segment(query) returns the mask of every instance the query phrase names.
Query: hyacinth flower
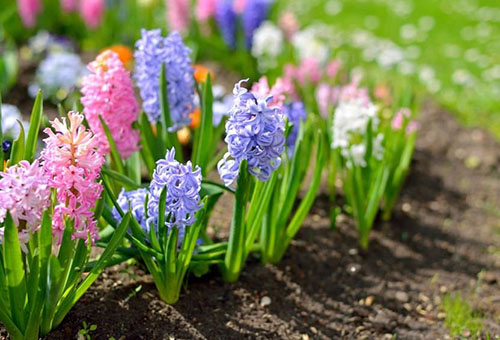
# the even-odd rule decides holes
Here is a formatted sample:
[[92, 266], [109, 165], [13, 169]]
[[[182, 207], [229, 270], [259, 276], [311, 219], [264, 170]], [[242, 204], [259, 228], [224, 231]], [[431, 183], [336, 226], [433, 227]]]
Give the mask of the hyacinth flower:
[[245, 3], [244, 9], [242, 13], [242, 23], [245, 40], [245, 45], [248, 51], [252, 49], [253, 38], [255, 30], [259, 28], [266, 18], [269, 11], [271, 5], [273, 1], [271, 0], [246, 0]]
[[205, 217], [212, 208], [220, 193], [201, 199], [202, 181], [201, 169], [197, 166], [193, 166], [189, 160], [186, 164], [179, 163], [175, 158], [175, 149], [167, 150], [165, 158], [158, 161], [152, 180], [148, 188], [141, 188], [128, 191], [122, 190], [116, 200], [108, 176], [104, 178], [106, 189], [114, 204], [111, 216], [107, 221], [111, 224], [115, 224], [121, 221], [125, 213], [130, 212], [132, 220], [129, 238], [138, 254], [152, 275], [160, 296], [166, 303], [173, 304], [178, 300], [182, 283], [187, 270], [194, 267], [207, 267], [220, 252], [224, 252], [225, 245], [217, 245], [205, 247], [198, 247], [195, 255], [194, 251], [201, 231], [205, 229], [207, 221]]
[[[127, 214], [110, 239], [107, 248], [97, 260], [89, 263], [92, 239], [100, 236], [92, 232], [92, 223], [100, 217], [99, 209], [91, 212], [87, 209], [95, 206], [98, 199], [95, 194], [99, 192], [93, 171], [98, 172], [101, 162], [93, 155], [96, 150], [92, 134], [81, 125], [82, 115], [70, 114], [70, 126], [60, 122], [53, 122], [57, 132], [49, 134], [47, 145], [40, 159], [34, 159], [37, 136], [42, 118], [42, 97], [40, 93], [35, 101], [29, 129], [26, 139], [22, 128], [19, 136], [13, 143], [9, 165], [5, 171], [0, 173], [0, 281], [0, 320], [12, 339], [37, 339], [59, 325], [70, 310], [102, 272], [125, 233], [130, 218]], [[0, 150], [0, 159], [4, 156]]]
[[390, 127], [386, 127], [386, 135], [387, 161], [390, 166], [390, 173], [383, 198], [382, 207], [382, 219], [389, 220], [404, 182], [409, 172], [411, 160], [415, 147], [417, 133], [419, 126], [417, 122], [412, 119], [412, 111], [408, 108], [402, 108], [396, 112], [391, 121]]
[[377, 213], [380, 206], [390, 173], [390, 168], [386, 160], [387, 150], [385, 146], [387, 142], [379, 116], [379, 108], [364, 96], [346, 96], [338, 104], [333, 115], [333, 123], [331, 129], [331, 144], [332, 154], [331, 161], [335, 164], [331, 167], [336, 170], [341, 177], [345, 196], [351, 212], [355, 219], [360, 236], [360, 246], [365, 250], [368, 246], [370, 233]]
[[129, 72], [125, 70], [123, 64], [115, 52], [108, 50], [103, 52], [92, 62], [88, 66], [90, 74], [83, 78], [82, 96], [81, 100], [85, 117], [100, 146], [101, 152], [108, 153], [110, 148], [101, 120], [105, 122], [121, 157], [126, 159], [139, 149], [139, 131], [132, 129], [132, 123], [138, 120], [139, 107], [135, 99], [132, 81]]
[[215, 17], [217, 25], [226, 44], [230, 49], [236, 49], [236, 33], [237, 17], [232, 0], [218, 0], [216, 6], [215, 13]]
[[228, 151], [218, 163], [218, 172], [225, 185], [230, 186], [236, 182], [235, 200], [227, 253], [222, 268], [224, 279], [231, 282], [236, 281], [258, 235], [266, 207], [269, 203], [277, 177], [274, 174], [281, 164], [281, 156], [285, 149], [285, 118], [281, 108], [268, 105], [272, 98], [260, 99], [240, 85], [246, 80], [242, 80], [235, 85], [233, 92], [233, 106], [230, 112], [230, 116], [226, 123], [226, 134], [225, 141], [228, 146]]
[[190, 0], [166, 0], [165, 3], [167, 10], [167, 20], [171, 31], [187, 32], [190, 21]]
[[23, 24], [27, 27], [31, 27], [35, 26], [36, 22], [36, 18], [38, 14], [42, 11], [42, 4], [41, 0], [17, 0], [19, 14], [22, 20]]
[[80, 58], [77, 54], [66, 52], [50, 53], [39, 65], [36, 72], [34, 81], [29, 86], [28, 91], [32, 98], [36, 96], [39, 90], [43, 91], [44, 98], [48, 98], [56, 104], [66, 99], [78, 85], [86, 72], [85, 67]]
[[95, 29], [100, 25], [104, 11], [105, 7], [105, 0], [80, 0], [80, 13], [87, 27], [91, 29]]
[[[191, 124], [190, 114], [195, 108], [194, 98], [195, 92], [194, 70], [190, 58], [190, 50], [184, 44], [178, 32], [172, 32], [167, 37], [163, 37], [159, 29], [147, 31], [143, 29], [141, 37], [136, 43], [136, 49], [134, 53], [136, 63], [134, 78], [139, 88], [143, 103], [143, 109], [147, 116], [141, 117], [141, 134], [145, 156], [150, 159], [146, 162], [150, 171], [154, 168], [154, 160], [162, 159], [161, 150], [174, 147], [178, 150], [181, 150], [179, 141], [175, 132]], [[182, 152], [177, 152], [177, 158], [182, 161]], [[154, 123], [156, 132], [150, 127]], [[146, 153], [151, 153], [150, 157]]]

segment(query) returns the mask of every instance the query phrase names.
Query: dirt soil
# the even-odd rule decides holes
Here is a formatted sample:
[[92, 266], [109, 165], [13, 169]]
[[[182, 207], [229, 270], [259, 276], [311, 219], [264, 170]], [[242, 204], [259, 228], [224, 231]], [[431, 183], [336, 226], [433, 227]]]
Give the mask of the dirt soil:
[[[460, 291], [471, 305], [482, 312], [485, 322], [483, 339], [489, 331], [492, 339], [500, 335], [500, 199], [499, 144], [483, 130], [462, 128], [452, 116], [430, 105], [422, 111], [420, 134], [411, 173], [403, 190], [392, 220], [388, 222], [377, 222], [371, 238], [370, 248], [363, 253], [358, 249], [356, 232], [352, 220], [344, 214], [339, 216], [336, 230], [331, 231], [326, 186], [322, 191], [296, 239], [279, 265], [262, 265], [257, 258], [250, 258], [238, 283], [232, 284], [224, 283], [216, 271], [202, 278], [191, 277], [176, 306], [168, 306], [160, 300], [150, 276], [135, 266], [108, 269], [75, 306], [60, 326], [49, 335], [46, 339], [74, 339], [84, 323], [98, 326], [90, 335], [94, 339], [239, 339], [330, 339], [334, 338], [357, 339], [449, 339], [440, 304], [445, 294]], [[215, 224], [223, 228], [228, 226], [227, 206], [222, 205], [214, 216]], [[5, 101], [21, 105], [24, 111], [31, 110], [31, 105], [16, 97]], [[5, 338], [5, 332], [0, 326], [0, 339]], [[19, 86], [24, 90], [28, 81]]]

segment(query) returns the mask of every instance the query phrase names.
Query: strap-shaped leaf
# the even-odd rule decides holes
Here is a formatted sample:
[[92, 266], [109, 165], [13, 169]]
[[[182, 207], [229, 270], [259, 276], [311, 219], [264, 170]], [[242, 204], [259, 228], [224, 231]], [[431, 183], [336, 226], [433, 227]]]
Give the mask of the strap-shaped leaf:
[[43, 114], [43, 101], [42, 92], [39, 90], [35, 100], [31, 115], [29, 128], [26, 143], [26, 147], [24, 159], [28, 160], [29, 162], [33, 161], [35, 155], [37, 139], [39, 132]]
[[27, 315], [25, 315], [25, 309], [27, 297], [27, 292], [25, 278], [25, 274], [17, 228], [9, 212], [7, 212], [4, 224], [5, 228], [4, 233], [3, 256], [7, 282], [9, 293], [12, 320], [19, 330], [25, 330], [27, 319]]
[[115, 164], [117, 171], [121, 174], [125, 174], [124, 166], [122, 162], [121, 157], [117, 149], [116, 144], [113, 138], [109, 128], [101, 115], [99, 115], [99, 119], [104, 131], [107, 138], [110, 149], [111, 158], [112, 158], [114, 164]]
[[212, 152], [210, 148], [212, 143], [213, 129], [213, 97], [210, 72], [203, 86], [203, 102], [201, 116], [201, 121], [199, 129], [199, 134], [196, 141], [194, 158], [195, 164], [200, 165], [203, 176], [206, 175], [208, 159]]
[[105, 167], [104, 167], [100, 170], [109, 177], [118, 182], [124, 186], [125, 186], [126, 190], [133, 190], [137, 189], [141, 186], [139, 185], [127, 176], [121, 173]]
[[25, 133], [24, 128], [22, 124], [18, 119], [17, 122], [18, 123], [20, 127], [20, 131], [18, 137], [13, 143], [9, 162], [9, 166], [14, 165], [18, 163], [22, 160], [24, 159], [26, 145], [25, 144]]

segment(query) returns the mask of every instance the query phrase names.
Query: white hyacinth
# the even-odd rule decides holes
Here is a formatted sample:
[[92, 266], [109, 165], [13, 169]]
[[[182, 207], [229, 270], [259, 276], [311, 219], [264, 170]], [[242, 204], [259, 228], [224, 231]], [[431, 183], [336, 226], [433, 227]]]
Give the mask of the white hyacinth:
[[[335, 149], [340, 147], [342, 156], [348, 159], [352, 157], [354, 163], [362, 167], [366, 166], [365, 156], [366, 148], [362, 137], [367, 133], [368, 125], [371, 119], [373, 131], [376, 131], [379, 123], [378, 112], [378, 107], [371, 103], [366, 103], [359, 99], [353, 99], [339, 103], [335, 111], [333, 125], [333, 139], [331, 147]], [[383, 134], [378, 134], [373, 140], [373, 156], [378, 159], [382, 158], [384, 150], [382, 144], [383, 138]]]
[[299, 58], [299, 60], [305, 60], [303, 59], [313, 58], [319, 61], [323, 64], [327, 62], [330, 54], [330, 50], [326, 43], [322, 39], [318, 31], [318, 28], [313, 26], [305, 29], [296, 33], [293, 39], [292, 43]]
[[283, 50], [284, 40], [284, 35], [280, 29], [270, 21], [265, 21], [255, 32], [253, 38], [253, 43], [251, 53], [258, 61], [259, 67], [261, 71], [265, 71], [276, 66], [276, 60]]

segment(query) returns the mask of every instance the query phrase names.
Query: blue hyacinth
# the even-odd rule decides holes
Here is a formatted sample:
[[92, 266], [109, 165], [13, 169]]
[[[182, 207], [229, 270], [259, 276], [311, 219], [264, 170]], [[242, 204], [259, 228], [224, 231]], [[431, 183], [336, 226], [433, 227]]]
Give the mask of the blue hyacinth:
[[[147, 189], [142, 188], [137, 190], [129, 191], [125, 191], [123, 188], [118, 197], [117, 202], [124, 213], [130, 211], [132, 215], [138, 222], [145, 232], [149, 233], [149, 227], [146, 222], [146, 217], [145, 200], [148, 193]], [[114, 207], [112, 211], [113, 216], [115, 220], [119, 223], [121, 221], [121, 217], [117, 209]]]
[[285, 140], [284, 133], [285, 129], [284, 116], [280, 108], [267, 106], [272, 97], [265, 99], [258, 99], [251, 93], [241, 86], [242, 80], [236, 84], [233, 91], [234, 101], [226, 127], [226, 136], [225, 140], [228, 145], [228, 151], [218, 165], [219, 174], [227, 187], [231, 185], [238, 176], [240, 163], [243, 159], [247, 159], [249, 172], [262, 181], [268, 181], [273, 171], [277, 169], [281, 163], [281, 155], [284, 150]]
[[166, 65], [167, 88], [170, 114], [173, 126], [169, 127], [169, 131], [175, 131], [192, 122], [189, 116], [194, 107], [194, 70], [191, 65], [190, 54], [190, 49], [185, 46], [179, 33], [174, 31], [166, 37], [162, 37], [160, 29], [149, 30], [141, 29], [141, 39], [136, 42], [136, 48], [134, 55], [136, 62], [134, 77], [140, 90], [140, 94], [143, 101], [143, 108], [151, 123], [156, 123], [160, 118], [161, 114], [159, 92], [159, 80], [162, 64]]
[[306, 119], [306, 113], [304, 103], [300, 101], [295, 101], [290, 103], [285, 104], [283, 110], [288, 120], [293, 126], [287, 137], [286, 143], [288, 148], [288, 155], [291, 157], [293, 154], [295, 147], [301, 122]]
[[237, 16], [234, 10], [233, 1], [231, 0], [221, 0], [217, 2], [215, 18], [220, 31], [224, 40], [229, 47], [233, 49], [236, 47], [236, 26]]
[[245, 43], [248, 50], [250, 50], [252, 46], [254, 32], [262, 23], [266, 18], [270, 7], [272, 2], [271, 0], [247, 0], [246, 4], [245, 9], [242, 15], [242, 20], [243, 30], [245, 38]]
[[175, 160], [175, 149], [167, 150], [165, 159], [157, 161], [157, 166], [153, 174], [153, 179], [150, 184], [149, 191], [150, 192], [147, 209], [148, 213], [148, 224], [157, 225], [160, 195], [165, 187], [167, 188], [166, 199], [166, 225], [170, 228], [176, 225], [179, 230], [181, 236], [185, 227], [192, 225], [195, 221], [195, 213], [201, 208], [200, 199], [201, 179], [202, 179], [200, 166], [193, 167], [189, 160], [185, 165]]

